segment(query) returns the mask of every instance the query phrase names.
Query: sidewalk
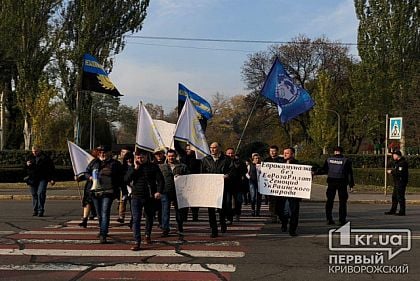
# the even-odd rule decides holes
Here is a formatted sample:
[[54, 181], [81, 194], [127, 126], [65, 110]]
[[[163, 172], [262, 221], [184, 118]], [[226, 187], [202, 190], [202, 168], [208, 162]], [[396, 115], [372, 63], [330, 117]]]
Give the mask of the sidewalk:
[[[391, 202], [392, 189], [389, 189], [386, 196], [382, 193], [364, 193], [358, 192], [356, 187], [356, 190], [349, 194], [349, 203], [383, 204]], [[48, 186], [47, 193], [47, 200], [81, 200], [83, 193], [83, 186], [80, 187], [80, 192], [76, 187], [66, 188], [57, 188]], [[32, 198], [28, 188], [8, 188], [4, 186], [0, 188], [0, 200], [31, 200]], [[311, 199], [304, 199], [304, 201], [317, 202], [325, 202], [326, 198], [325, 192], [326, 190], [326, 186], [317, 184], [312, 184]], [[420, 193], [411, 193], [406, 195], [407, 204], [420, 204]], [[338, 201], [338, 194], [335, 200]]]

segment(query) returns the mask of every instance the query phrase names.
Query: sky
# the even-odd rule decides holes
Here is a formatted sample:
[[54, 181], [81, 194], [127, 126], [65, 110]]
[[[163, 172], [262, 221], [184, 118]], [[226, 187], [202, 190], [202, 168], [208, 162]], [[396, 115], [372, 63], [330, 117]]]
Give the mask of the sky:
[[[140, 36], [182, 38], [209, 38], [214, 39], [276, 41], [287, 42], [301, 34], [313, 39], [325, 36], [331, 41], [339, 41], [345, 43], [356, 43], [358, 23], [355, 13], [353, 0], [190, 0], [151, 0], [142, 29], [133, 35]], [[178, 83], [181, 83], [210, 102], [213, 96], [218, 93], [228, 98], [237, 95], [247, 95], [240, 69], [250, 54], [268, 49], [269, 43], [242, 43], [206, 42], [171, 40], [158, 40], [130, 37], [124, 50], [114, 57], [114, 66], [110, 78], [122, 94], [121, 103], [135, 108], [140, 101], [161, 105], [167, 114], [176, 107]], [[358, 55], [354, 45], [351, 49], [351, 54]]]

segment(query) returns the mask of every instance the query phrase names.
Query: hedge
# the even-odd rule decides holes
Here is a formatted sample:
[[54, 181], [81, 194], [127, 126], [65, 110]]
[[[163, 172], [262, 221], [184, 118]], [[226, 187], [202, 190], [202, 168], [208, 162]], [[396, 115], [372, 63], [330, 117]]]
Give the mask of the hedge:
[[[354, 175], [355, 185], [367, 185], [380, 186], [384, 186], [384, 169], [360, 168], [353, 169]], [[420, 188], [420, 170], [416, 169], [409, 169], [409, 179], [408, 186], [412, 187], [416, 187]], [[387, 175], [387, 186], [393, 186], [393, 180], [391, 175]], [[319, 178], [315, 178], [315, 182], [325, 184], [325, 178], [321, 179]]]

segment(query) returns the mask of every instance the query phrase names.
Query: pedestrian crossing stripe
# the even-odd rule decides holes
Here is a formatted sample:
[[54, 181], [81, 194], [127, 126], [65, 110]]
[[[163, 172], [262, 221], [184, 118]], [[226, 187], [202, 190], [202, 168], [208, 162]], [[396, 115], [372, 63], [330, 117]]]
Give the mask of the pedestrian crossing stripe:
[[[177, 272], [181, 271], [188, 272], [209, 272], [213, 271], [224, 272], [235, 272], [236, 268], [235, 265], [229, 264], [153, 264], [128, 263], [122, 263], [124, 264], [108, 265], [100, 265], [92, 269], [92, 271], [117, 271], [122, 272], [131, 271], [168, 272], [174, 271]], [[79, 265], [75, 265], [64, 263], [50, 263], [48, 264], [38, 264], [16, 265], [0, 265], [0, 270], [9, 271], [80, 271], [85, 271], [92, 267], [91, 266]]]
[[[240, 242], [236, 241], [193, 241], [195, 240], [181, 241], [178, 240], [174, 241], [166, 240], [164, 241], [154, 241], [152, 245], [176, 245], [186, 243], [190, 245], [211, 246], [218, 246], [235, 247], [240, 246]], [[98, 243], [98, 240], [91, 240], [69, 239], [17, 239], [18, 243], [23, 244], [85, 244], [89, 245], [90, 244], [94, 244]], [[135, 244], [135, 241], [127, 241], [127, 244]]]
[[142, 256], [175, 257], [181, 257], [185, 256], [194, 257], [219, 258], [237, 258], [244, 257], [246, 253], [239, 251], [211, 251], [189, 250], [183, 250], [179, 251], [171, 250], [142, 250], [137, 252], [125, 250], [78, 250], [56, 249], [21, 249], [23, 250], [15, 249], [0, 249], [0, 255], [19, 256], [29, 256], [33, 255], [42, 256], [64, 256], [87, 257], [97, 256], [116, 257], [118, 256], [123, 257]]

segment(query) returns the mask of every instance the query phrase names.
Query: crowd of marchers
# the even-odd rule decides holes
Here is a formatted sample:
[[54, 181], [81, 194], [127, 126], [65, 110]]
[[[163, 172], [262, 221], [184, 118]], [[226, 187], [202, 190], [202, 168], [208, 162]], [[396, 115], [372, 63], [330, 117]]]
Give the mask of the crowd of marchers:
[[[216, 141], [210, 144], [210, 154], [200, 160], [196, 159], [195, 150], [187, 144], [180, 154], [175, 150], [171, 149], [162, 150], [158, 149], [152, 153], [139, 149], [133, 151], [128, 147], [123, 147], [115, 157], [108, 146], [100, 146], [92, 150], [91, 154], [94, 158], [88, 165], [84, 174], [75, 179], [79, 181], [85, 180], [84, 194], [82, 202], [83, 216], [79, 226], [86, 228], [89, 220], [97, 219], [99, 227], [99, 242], [106, 245], [110, 223], [112, 204], [116, 199], [118, 203], [118, 215], [117, 222], [121, 224], [127, 223], [133, 232], [134, 244], [130, 250], [139, 251], [142, 240], [141, 221], [144, 217], [145, 223], [143, 242], [151, 245], [153, 224], [156, 219], [161, 230], [160, 237], [167, 237], [175, 233], [180, 240], [184, 240], [184, 224], [188, 219], [190, 209], [192, 221], [198, 221], [199, 207], [178, 208], [177, 194], [175, 186], [175, 178], [180, 175], [197, 174], [223, 174], [224, 181], [222, 209], [208, 208], [208, 220], [211, 232], [209, 237], [216, 238], [220, 233], [225, 233], [230, 225], [241, 220], [242, 204], [251, 204], [251, 216], [260, 216], [263, 197], [258, 186], [262, 161], [299, 165], [299, 161], [295, 159], [295, 148], [286, 146], [281, 156], [277, 145], [269, 146], [268, 157], [263, 160], [258, 153], [253, 153], [248, 161], [243, 161], [237, 157], [233, 148], [223, 149]], [[325, 212], [327, 225], [335, 225], [332, 213], [336, 192], [339, 198], [339, 225], [347, 224], [347, 209], [348, 191], [354, 187], [352, 161], [344, 155], [342, 147], [335, 147], [333, 155], [327, 158], [322, 168], [312, 174], [327, 174], [327, 183]], [[32, 196], [33, 216], [44, 216], [48, 183], [54, 184], [54, 165], [50, 158], [38, 147], [34, 147], [25, 164], [27, 175], [25, 180], [29, 187]], [[300, 198], [282, 196], [264, 195], [265, 201], [269, 206], [270, 222], [281, 224], [281, 231], [296, 237], [299, 220]], [[394, 151], [392, 155], [394, 160], [392, 169], [387, 170], [394, 177], [394, 189], [392, 199], [392, 207], [386, 214], [405, 216], [405, 191], [408, 180], [408, 163], [399, 151]], [[175, 213], [177, 230], [170, 229], [170, 213], [172, 205]], [[397, 213], [398, 204], [400, 208]]]

